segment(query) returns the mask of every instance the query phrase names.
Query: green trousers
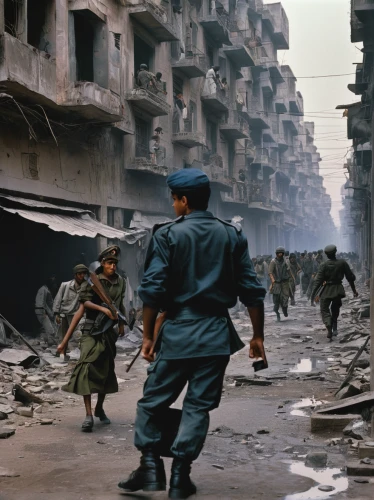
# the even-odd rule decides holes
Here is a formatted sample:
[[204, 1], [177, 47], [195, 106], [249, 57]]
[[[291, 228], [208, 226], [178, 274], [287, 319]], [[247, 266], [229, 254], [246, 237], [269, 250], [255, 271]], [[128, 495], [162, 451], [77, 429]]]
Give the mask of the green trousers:
[[337, 325], [337, 320], [339, 316], [340, 312], [340, 308], [342, 305], [342, 300], [340, 297], [334, 298], [325, 298], [321, 297], [320, 302], [320, 307], [322, 319], [326, 327], [332, 327]]
[[290, 287], [289, 280], [285, 281], [274, 283], [272, 293], [273, 296], [274, 312], [279, 312], [279, 307], [286, 308], [288, 307], [288, 303], [290, 295]]
[[148, 370], [148, 377], [145, 383], [143, 397], [138, 401], [134, 441], [135, 445], [139, 450], [152, 449], [157, 452], [160, 447], [161, 437], [161, 430], [157, 423], [165, 410], [176, 401], [184, 388], [188, 383], [187, 391], [183, 403], [182, 417], [177, 435], [171, 448], [171, 452], [173, 456], [191, 461], [195, 460], [199, 455], [203, 447], [209, 427], [209, 412], [219, 406], [221, 395], [225, 370], [230, 357], [226, 355], [184, 359], [163, 360], [160, 353], [155, 362], [151, 364]]

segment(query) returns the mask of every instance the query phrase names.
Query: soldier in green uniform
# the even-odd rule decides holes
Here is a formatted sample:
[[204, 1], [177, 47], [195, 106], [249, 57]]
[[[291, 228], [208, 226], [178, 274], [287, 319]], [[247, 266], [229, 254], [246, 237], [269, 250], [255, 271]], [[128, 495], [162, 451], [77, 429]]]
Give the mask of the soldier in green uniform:
[[[170, 498], [186, 498], [197, 491], [190, 478], [191, 463], [200, 455], [209, 428], [209, 412], [219, 406], [225, 370], [231, 354], [244, 347], [229, 317], [228, 310], [236, 304], [237, 298], [248, 308], [253, 327], [249, 356], [261, 358], [266, 362], [263, 340], [264, 309], [263, 302], [266, 292], [257, 279], [248, 251], [248, 243], [240, 228], [218, 219], [207, 210], [210, 194], [209, 178], [199, 169], [188, 168], [176, 172], [168, 177], [167, 183], [172, 192], [173, 206], [178, 217], [175, 221], [156, 227], [148, 250], [144, 276], [138, 293], [143, 303], [144, 336], [142, 350], [143, 358], [151, 362], [142, 399], [138, 401], [135, 429], [135, 445], [142, 453], [139, 468], [132, 473], [128, 479], [120, 482], [119, 487], [128, 492], [166, 490], [164, 463], [159, 455], [162, 444], [162, 431], [160, 422], [187, 384], [179, 428], [170, 450], [173, 459], [169, 494]], [[166, 311], [166, 317], [154, 346], [153, 333], [156, 319], [160, 310]]]
[[[118, 392], [118, 385], [115, 371], [116, 341], [119, 336], [124, 336], [124, 323], [119, 321], [118, 333], [112, 328], [118, 318], [114, 317], [108, 308], [103, 306], [99, 297], [93, 290], [88, 281], [84, 281], [79, 292], [79, 298], [81, 305], [71, 323], [71, 329], [82, 316], [85, 308], [86, 312], [86, 319], [83, 327], [80, 345], [81, 355], [68, 383], [62, 390], [83, 396], [86, 412], [86, 417], [82, 425], [82, 431], [91, 432], [94, 424], [91, 397], [94, 392], [98, 394], [94, 415], [99, 418], [102, 423], [110, 424], [110, 419], [106, 416], [103, 406], [106, 394]], [[119, 248], [111, 246], [102, 252], [98, 259], [101, 264], [96, 273], [107, 293], [119, 311], [125, 314], [123, 302], [126, 285], [125, 280], [116, 273], [116, 268], [118, 261]], [[108, 318], [113, 320], [113, 326], [107, 329], [102, 328]], [[58, 351], [62, 353], [69, 333], [69, 330], [64, 340], [58, 347]]]
[[321, 286], [325, 284], [324, 288], [320, 296], [320, 306], [322, 319], [327, 329], [327, 338], [331, 340], [333, 336], [338, 335], [337, 322], [342, 304], [342, 299], [346, 296], [342, 281], [344, 276], [349, 283], [355, 297], [358, 296], [354, 283], [356, 278], [345, 259], [336, 259], [337, 249], [335, 245], [328, 245], [324, 250], [328, 260], [320, 265], [318, 272], [314, 281], [312, 296], [313, 300]]
[[279, 246], [276, 250], [276, 258], [271, 261], [268, 272], [271, 282], [270, 292], [273, 296], [274, 311], [277, 317], [277, 321], [280, 321], [279, 307], [281, 306], [284, 316], [288, 318], [288, 303], [290, 295], [290, 281], [292, 278], [291, 272], [288, 264], [284, 257], [285, 253], [285, 249]]

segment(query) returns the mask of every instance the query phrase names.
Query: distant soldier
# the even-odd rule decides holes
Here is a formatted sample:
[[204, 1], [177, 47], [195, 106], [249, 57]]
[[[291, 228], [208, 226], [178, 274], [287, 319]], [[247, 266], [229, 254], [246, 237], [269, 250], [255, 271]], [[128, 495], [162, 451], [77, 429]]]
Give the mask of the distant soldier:
[[35, 314], [41, 326], [41, 336], [44, 342], [51, 346], [56, 344], [56, 325], [54, 320], [53, 307], [53, 298], [52, 291], [55, 280], [53, 276], [45, 280], [45, 284], [40, 287], [35, 298]]
[[291, 253], [289, 259], [290, 273], [291, 271], [292, 277], [290, 282], [291, 284], [291, 286], [290, 286], [292, 294], [291, 297], [291, 305], [296, 305], [295, 298], [296, 290], [296, 286], [300, 284], [300, 279], [299, 275], [301, 272], [301, 268], [297, 261], [295, 253]]
[[342, 304], [342, 299], [346, 296], [342, 281], [344, 276], [349, 283], [355, 297], [358, 296], [354, 283], [356, 278], [345, 259], [336, 259], [337, 249], [335, 245], [328, 245], [324, 250], [328, 260], [321, 265], [315, 279], [312, 294], [312, 300], [313, 300], [321, 286], [325, 284], [324, 288], [320, 295], [320, 306], [322, 318], [327, 330], [327, 338], [330, 339], [338, 334], [337, 326], [337, 322]]
[[309, 286], [313, 276], [316, 272], [316, 265], [314, 259], [313, 261], [313, 256], [312, 252], [309, 252], [305, 257], [301, 265], [302, 270], [303, 274], [301, 282], [302, 286], [302, 291], [304, 295], [307, 294]]
[[61, 341], [66, 334], [73, 317], [79, 306], [79, 293], [85, 277], [89, 271], [87, 267], [82, 264], [78, 264], [73, 269], [73, 273], [74, 279], [62, 283], [54, 300], [53, 307], [53, 311], [56, 318], [56, 322], [59, 326], [58, 336]]
[[290, 295], [290, 281], [291, 275], [289, 266], [284, 258], [285, 250], [282, 246], [276, 249], [276, 258], [272, 260], [269, 266], [269, 271], [268, 271], [271, 282], [270, 293], [273, 295], [274, 311], [277, 317], [277, 321], [280, 321], [279, 307], [281, 306], [284, 316], [288, 318], [288, 303]]

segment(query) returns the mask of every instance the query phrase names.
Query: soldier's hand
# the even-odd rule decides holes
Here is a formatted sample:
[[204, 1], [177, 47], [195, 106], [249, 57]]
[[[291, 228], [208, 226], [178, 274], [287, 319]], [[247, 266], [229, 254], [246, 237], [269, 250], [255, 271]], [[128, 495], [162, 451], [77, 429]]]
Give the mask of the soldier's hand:
[[125, 333], [124, 326], [124, 324], [122, 323], [119, 325], [118, 332], [119, 337], [123, 337]]
[[266, 367], [268, 366], [263, 341], [261, 338], [257, 337], [251, 339], [250, 344], [249, 357], [252, 358], [261, 358], [264, 360]]
[[103, 311], [105, 315], [106, 314], [109, 318], [113, 320], [117, 320], [118, 319], [118, 315], [114, 316], [110, 310], [108, 308], [104, 307], [102, 309], [102, 313]]
[[57, 352], [61, 354], [65, 352], [66, 346], [64, 343], [60, 343], [62, 344], [59, 344], [57, 348]]
[[60, 325], [61, 323], [61, 317], [58, 315], [56, 315], [55, 319], [57, 324]]
[[154, 361], [154, 344], [153, 340], [149, 339], [143, 339], [141, 354], [144, 359], [150, 363]]

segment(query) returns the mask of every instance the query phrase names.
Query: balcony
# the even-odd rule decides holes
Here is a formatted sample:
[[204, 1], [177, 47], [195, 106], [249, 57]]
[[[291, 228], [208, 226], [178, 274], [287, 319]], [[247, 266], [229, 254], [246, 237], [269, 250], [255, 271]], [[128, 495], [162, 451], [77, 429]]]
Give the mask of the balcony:
[[221, 133], [225, 138], [235, 140], [239, 139], [248, 138], [250, 133], [248, 124], [240, 114], [235, 110], [230, 110], [229, 114], [226, 117], [221, 123], [219, 127]]
[[264, 119], [268, 125], [268, 128], [264, 129], [262, 135], [264, 143], [265, 142], [272, 143], [276, 143], [277, 141], [277, 137], [279, 129], [279, 125], [277, 121], [274, 119], [272, 115], [268, 115], [267, 113], [264, 113]]
[[216, 113], [224, 113], [229, 111], [229, 100], [225, 93], [217, 87], [215, 93], [207, 94], [203, 93], [201, 96], [201, 100], [207, 110]]
[[257, 110], [258, 102], [254, 102], [249, 105], [251, 107], [248, 109], [244, 108], [240, 113], [246, 119], [249, 124], [250, 128], [261, 129], [268, 129], [270, 126], [267, 119], [266, 115], [264, 111]]
[[275, 108], [277, 113], [281, 114], [282, 113], [287, 113], [288, 110], [287, 109], [286, 101], [284, 98], [280, 97], [275, 97], [273, 103], [274, 101]]
[[[262, 181], [256, 180], [257, 181], [252, 180], [249, 184], [248, 189], [249, 190], [248, 197], [249, 207], [252, 209], [251, 204], [256, 203], [260, 203], [264, 206], [271, 206], [270, 191], [270, 186]], [[259, 206], [253, 208], [260, 208]]]
[[354, 8], [354, 11], [357, 17], [361, 22], [366, 23], [367, 23], [370, 18], [374, 15], [374, 0], [352, 0]]
[[229, 19], [228, 15], [224, 10], [220, 14], [216, 9], [210, 8], [211, 2], [204, 2], [200, 10], [199, 21], [201, 25], [206, 32], [213, 41], [220, 47], [224, 44], [227, 45], [233, 45], [230, 39], [229, 26]]
[[248, 14], [252, 16], [255, 15], [255, 16], [259, 16], [261, 15], [262, 1], [260, 0], [247, 0], [248, 8]]
[[188, 148], [192, 148], [200, 146], [206, 146], [205, 137], [202, 132], [194, 131], [192, 129], [192, 124], [190, 120], [184, 120], [183, 131], [173, 130], [172, 138], [172, 142], [183, 146]]
[[204, 55], [195, 54], [191, 56], [186, 57], [176, 62], [172, 62], [172, 68], [180, 70], [187, 78], [193, 78], [205, 76], [207, 71], [206, 59]]
[[270, 72], [267, 70], [261, 72], [259, 78], [259, 83], [260, 87], [264, 93], [264, 94], [271, 95], [274, 93], [273, 83], [271, 79]]
[[98, 84], [91, 82], [74, 82], [66, 89], [63, 101], [59, 103], [66, 109], [74, 112], [78, 114], [83, 118], [87, 120], [93, 120], [101, 122], [113, 123], [121, 121], [123, 117], [121, 102], [119, 97], [107, 89], [101, 88]]
[[288, 127], [292, 135], [298, 135], [299, 119], [300, 121], [299, 117], [291, 115], [292, 114], [286, 113], [280, 115], [284, 126]]
[[303, 99], [300, 93], [296, 92], [297, 93], [293, 96], [289, 97], [289, 109], [290, 113], [303, 115], [303, 111], [304, 107], [303, 103]]
[[166, 10], [149, 0], [132, 0], [131, 5], [128, 9], [130, 17], [135, 20], [146, 29], [146, 31], [154, 37], [157, 41], [162, 42], [176, 41], [179, 39], [176, 31], [169, 21]]
[[1, 37], [0, 84], [3, 91], [16, 98], [25, 99], [31, 103], [35, 104], [46, 105], [56, 103], [56, 63], [54, 59], [51, 59], [49, 54], [44, 53], [8, 34], [4, 33]]
[[273, 32], [272, 36], [274, 44], [278, 50], [289, 50], [289, 22], [286, 14], [283, 8], [281, 3], [273, 3], [266, 6], [270, 12], [272, 16], [273, 24]]
[[133, 106], [142, 111], [153, 117], [160, 116], [166, 116], [170, 113], [171, 109], [170, 105], [166, 101], [166, 96], [161, 93], [156, 93], [147, 89], [139, 88], [133, 88], [135, 89], [125, 92], [125, 99], [130, 102], [131, 102]]
[[273, 171], [273, 172], [276, 171], [277, 167], [277, 161], [269, 156], [269, 152], [268, 149], [264, 148], [256, 148], [255, 158], [253, 162], [253, 165], [260, 165], [265, 168], [267, 168]]
[[231, 62], [235, 68], [239, 70], [243, 67], [252, 67], [256, 65], [250, 51], [244, 44], [244, 38], [240, 32], [230, 33], [230, 39], [233, 46], [225, 46], [219, 51], [226, 55], [226, 56]]
[[232, 179], [228, 175], [227, 171], [224, 167], [222, 157], [216, 154], [211, 154], [208, 150], [204, 154], [204, 162], [202, 170], [206, 173], [210, 180], [211, 184], [216, 186], [219, 190], [224, 191], [231, 191], [232, 187]]
[[248, 192], [247, 187], [245, 182], [237, 181], [233, 183], [232, 192], [225, 192], [221, 193], [221, 197], [223, 202], [232, 203], [243, 204], [248, 205]]
[[137, 143], [135, 147], [135, 158], [132, 158], [129, 165], [126, 168], [126, 170], [136, 172], [140, 172], [154, 176], [159, 176], [166, 177], [168, 174], [168, 169], [165, 165], [165, 151], [162, 147], [154, 153], [149, 153], [149, 147], [144, 144]]

